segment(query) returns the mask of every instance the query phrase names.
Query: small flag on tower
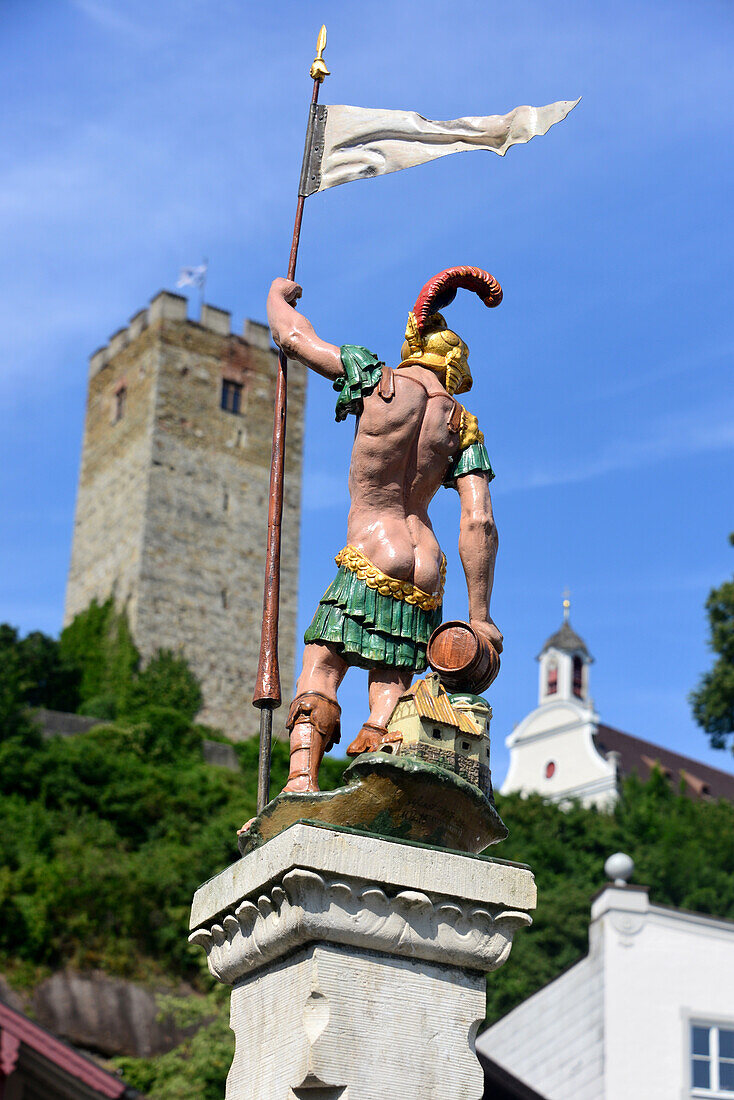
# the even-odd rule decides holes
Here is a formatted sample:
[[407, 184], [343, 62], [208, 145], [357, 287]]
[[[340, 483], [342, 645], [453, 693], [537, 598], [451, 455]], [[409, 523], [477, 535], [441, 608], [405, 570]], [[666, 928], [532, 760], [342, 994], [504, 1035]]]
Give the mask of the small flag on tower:
[[192, 267], [185, 267], [181, 269], [176, 286], [180, 288], [188, 286], [193, 286], [201, 289], [205, 284], [208, 267], [208, 264], [205, 262], [200, 265]]
[[313, 105], [305, 152], [299, 194], [307, 196], [343, 183], [397, 171], [457, 152], [478, 149], [491, 151], [503, 156], [510, 146], [530, 141], [534, 136], [543, 135], [556, 123], [564, 119], [580, 100], [556, 102], [542, 107], [520, 106], [505, 115], [473, 116], [445, 121], [429, 120], [415, 112], [364, 108], [344, 105]]

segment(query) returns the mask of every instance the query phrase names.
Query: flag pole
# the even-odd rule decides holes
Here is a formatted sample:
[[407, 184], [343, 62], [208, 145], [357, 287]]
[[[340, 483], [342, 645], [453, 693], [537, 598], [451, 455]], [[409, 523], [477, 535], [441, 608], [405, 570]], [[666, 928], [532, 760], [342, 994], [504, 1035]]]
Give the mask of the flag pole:
[[199, 287], [200, 320], [205, 302], [205, 288], [208, 269], [208, 259], [205, 257], [201, 266], [203, 270]]
[[[279, 351], [275, 393], [267, 540], [261, 642], [253, 705], [260, 710], [260, 729], [257, 812], [261, 812], [269, 800], [273, 711], [282, 703], [278, 655], [278, 630], [280, 591], [281, 526], [283, 503], [287, 398], [287, 359], [283, 352]], [[322, 25], [317, 42], [317, 53], [310, 70], [313, 88], [304, 162], [308, 159], [313, 130], [314, 108], [318, 101], [320, 85], [329, 73], [322, 56], [326, 43], [326, 27]], [[295, 278], [297, 258], [305, 199], [300, 186], [287, 274], [289, 281]]]

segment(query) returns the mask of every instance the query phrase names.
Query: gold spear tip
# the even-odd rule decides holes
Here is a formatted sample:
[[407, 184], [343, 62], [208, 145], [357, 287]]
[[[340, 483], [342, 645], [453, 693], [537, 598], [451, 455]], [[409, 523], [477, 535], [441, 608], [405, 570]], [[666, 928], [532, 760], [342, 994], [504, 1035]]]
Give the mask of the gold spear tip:
[[317, 51], [316, 56], [311, 66], [310, 73], [311, 78], [321, 84], [327, 75], [331, 75], [323, 59], [323, 52], [326, 46], [327, 40], [327, 35], [326, 26], [322, 24], [317, 41]]

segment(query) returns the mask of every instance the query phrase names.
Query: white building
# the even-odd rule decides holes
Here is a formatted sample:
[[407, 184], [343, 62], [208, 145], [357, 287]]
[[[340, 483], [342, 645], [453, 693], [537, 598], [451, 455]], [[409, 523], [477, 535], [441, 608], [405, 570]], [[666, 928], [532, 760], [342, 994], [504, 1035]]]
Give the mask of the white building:
[[539, 665], [538, 706], [515, 728], [506, 741], [510, 754], [510, 765], [500, 793], [537, 793], [550, 800], [562, 802], [576, 798], [584, 804], [609, 809], [617, 802], [620, 778], [635, 771], [644, 781], [656, 766], [677, 785], [683, 782], [687, 794], [695, 798], [723, 797], [734, 801], [734, 776], [601, 723], [590, 694], [590, 666], [593, 660], [584, 641], [573, 629], [569, 621], [569, 601], [564, 600], [564, 620], [559, 630], [547, 639], [538, 657]]
[[477, 1040], [477, 1050], [551, 1100], [730, 1100], [734, 1097], [734, 922], [651, 904], [645, 887], [628, 886], [619, 878], [600, 892], [592, 904], [588, 956], [483, 1033]]

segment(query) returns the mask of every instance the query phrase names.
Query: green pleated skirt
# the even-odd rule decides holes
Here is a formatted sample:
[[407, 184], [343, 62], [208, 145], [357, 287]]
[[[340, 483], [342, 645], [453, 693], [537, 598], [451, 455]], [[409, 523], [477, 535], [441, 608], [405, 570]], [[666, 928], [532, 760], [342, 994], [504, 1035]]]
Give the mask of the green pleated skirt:
[[324, 642], [334, 645], [350, 664], [366, 668], [381, 667], [407, 668], [419, 672], [426, 668], [426, 645], [433, 631], [441, 622], [442, 610], [440, 604], [434, 611], [425, 611], [419, 607], [381, 594], [341, 565], [335, 579], [322, 598], [312, 622], [304, 636], [305, 643]]

